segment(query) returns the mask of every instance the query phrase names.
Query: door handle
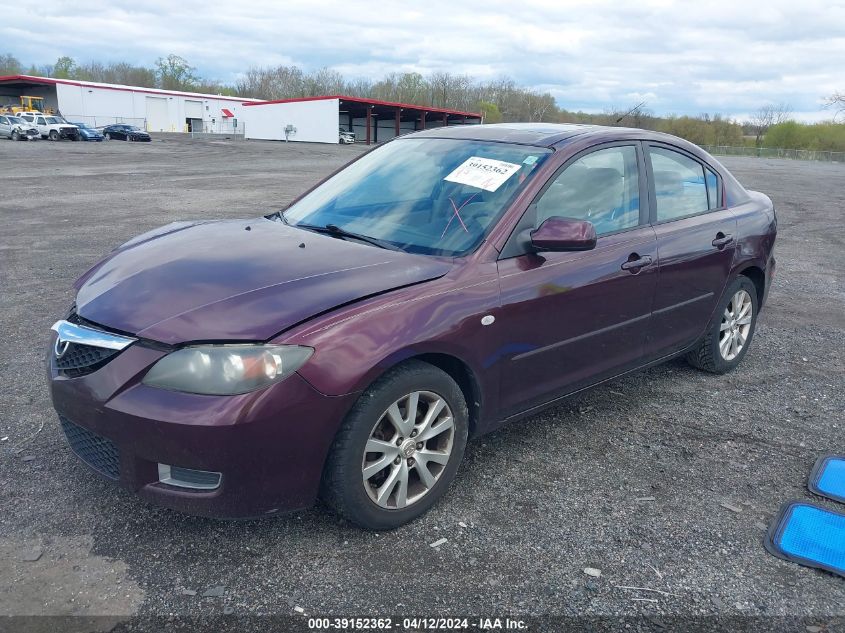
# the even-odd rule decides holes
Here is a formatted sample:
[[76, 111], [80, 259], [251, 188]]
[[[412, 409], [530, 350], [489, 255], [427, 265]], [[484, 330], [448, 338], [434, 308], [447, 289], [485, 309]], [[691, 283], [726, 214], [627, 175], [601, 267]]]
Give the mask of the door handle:
[[621, 268], [628, 271], [636, 272], [640, 269], [651, 264], [653, 259], [649, 256], [645, 256], [639, 257], [632, 253], [631, 257], [634, 258], [622, 263]]
[[719, 232], [716, 238], [711, 242], [714, 247], [721, 249], [735, 241], [731, 234], [724, 234]]

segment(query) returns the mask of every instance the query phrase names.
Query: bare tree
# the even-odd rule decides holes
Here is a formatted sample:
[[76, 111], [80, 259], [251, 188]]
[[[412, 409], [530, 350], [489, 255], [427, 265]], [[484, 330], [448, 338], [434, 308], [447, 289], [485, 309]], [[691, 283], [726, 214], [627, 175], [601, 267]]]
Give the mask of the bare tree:
[[792, 112], [791, 108], [787, 103], [771, 104], [771, 103], [762, 106], [751, 115], [749, 122], [752, 129], [755, 135], [755, 144], [759, 146], [762, 138], [769, 128], [773, 126], [790, 120]]
[[834, 118], [835, 121], [837, 115], [841, 113], [845, 113], [845, 92], [841, 91], [837, 91], [825, 99], [824, 107], [835, 109]]

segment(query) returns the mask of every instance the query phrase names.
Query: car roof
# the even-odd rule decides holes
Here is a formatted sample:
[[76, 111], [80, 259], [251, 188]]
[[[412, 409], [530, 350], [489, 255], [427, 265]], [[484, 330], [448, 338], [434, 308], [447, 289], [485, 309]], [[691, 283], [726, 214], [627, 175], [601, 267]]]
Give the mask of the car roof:
[[451, 125], [447, 127], [438, 127], [410, 134], [405, 137], [450, 138], [472, 140], [504, 142], [550, 147], [575, 138], [589, 135], [600, 141], [609, 141], [636, 138], [647, 140], [678, 142], [680, 140], [670, 135], [634, 128], [617, 127], [583, 124], [527, 123], [503, 123], [499, 124], [467, 125]]

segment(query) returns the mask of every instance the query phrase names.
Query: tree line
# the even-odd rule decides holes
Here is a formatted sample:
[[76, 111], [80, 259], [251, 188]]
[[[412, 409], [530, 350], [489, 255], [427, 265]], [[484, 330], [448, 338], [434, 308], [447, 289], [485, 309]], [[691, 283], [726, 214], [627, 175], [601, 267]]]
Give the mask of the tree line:
[[52, 65], [26, 67], [11, 54], [0, 55], [0, 75], [23, 74], [264, 99], [281, 99], [325, 95], [344, 95], [481, 113], [487, 123], [515, 121], [581, 123], [637, 127], [673, 134], [700, 145], [755, 146], [845, 151], [845, 125], [835, 122], [836, 114], [845, 111], [845, 95], [837, 92], [826, 100], [834, 113], [831, 122], [812, 125], [793, 122], [788, 104], [764, 104], [743, 122], [717, 114], [703, 113], [697, 116], [656, 116], [643, 102], [634, 106], [609, 107], [602, 113], [575, 112], [559, 107], [551, 94], [524, 87], [507, 77], [481, 82], [468, 75], [439, 72], [424, 75], [414, 72], [388, 74], [379, 79], [348, 79], [336, 70], [323, 68], [310, 72], [296, 66], [251, 67], [233, 85], [203, 78], [186, 59], [173, 54], [157, 59], [153, 66], [148, 67], [119, 62], [106, 64], [98, 62], [80, 63], [69, 57], [61, 57]]

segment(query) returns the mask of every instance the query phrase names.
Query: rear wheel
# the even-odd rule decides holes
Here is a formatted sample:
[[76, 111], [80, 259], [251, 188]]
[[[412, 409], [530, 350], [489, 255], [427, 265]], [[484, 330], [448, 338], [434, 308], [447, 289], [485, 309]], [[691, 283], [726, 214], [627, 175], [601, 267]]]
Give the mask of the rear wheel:
[[706, 334], [697, 347], [688, 353], [686, 360], [695, 367], [713, 373], [724, 374], [736, 368], [745, 356], [751, 343], [755, 329], [758, 309], [756, 286], [748, 277], [738, 276], [728, 287], [708, 327]]
[[336, 438], [324, 471], [322, 494], [324, 501], [343, 516], [364, 528], [378, 530], [395, 528], [423, 514], [443, 495], [457, 472], [466, 445], [468, 426], [467, 406], [460, 388], [450, 376], [428, 363], [410, 360], [388, 372], [363, 394], [350, 412]]

